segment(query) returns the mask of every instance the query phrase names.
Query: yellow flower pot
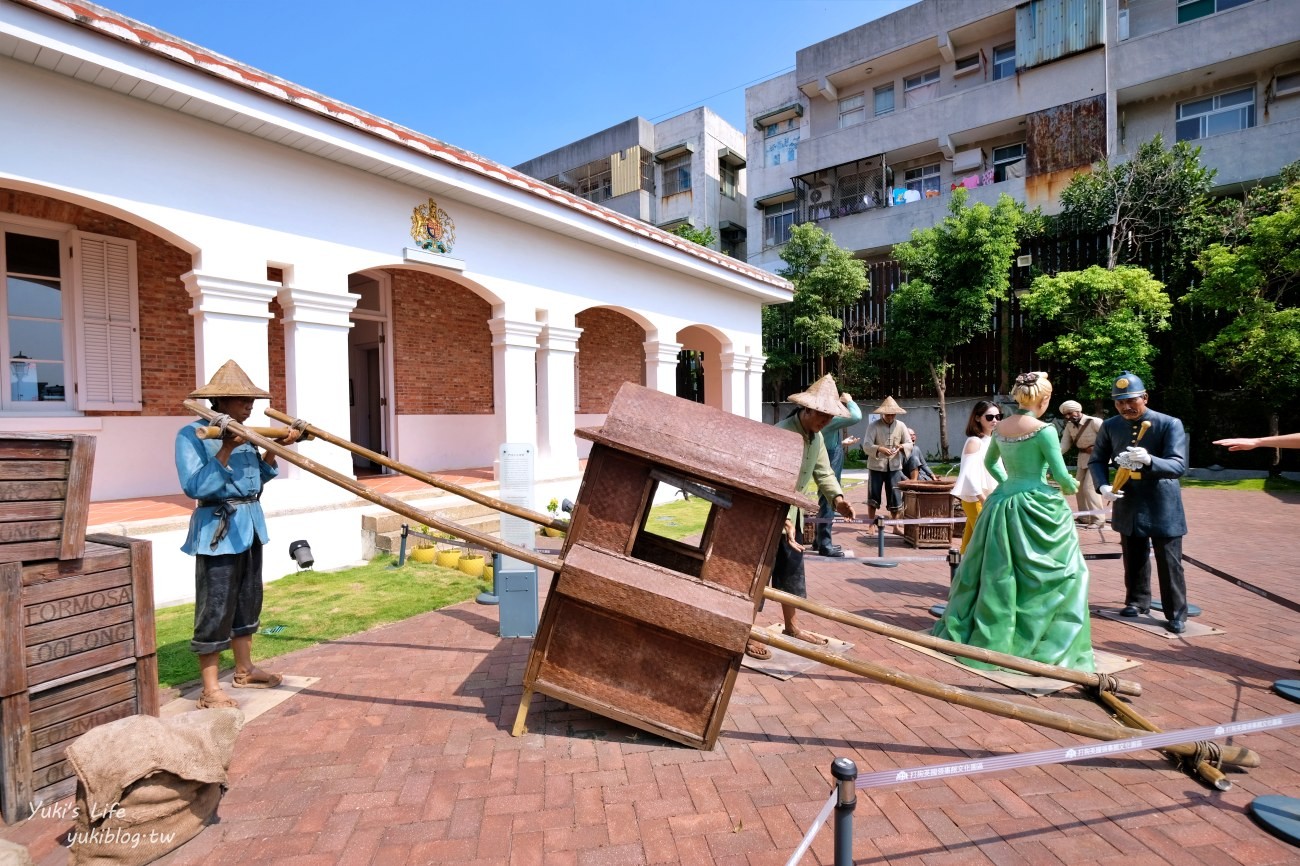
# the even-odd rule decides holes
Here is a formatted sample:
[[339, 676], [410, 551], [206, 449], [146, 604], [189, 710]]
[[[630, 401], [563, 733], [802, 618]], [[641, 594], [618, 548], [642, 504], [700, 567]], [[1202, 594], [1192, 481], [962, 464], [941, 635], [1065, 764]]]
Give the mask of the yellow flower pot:
[[562, 537], [566, 534], [564, 531], [550, 527], [541, 527], [542, 533], [547, 537]]
[[485, 563], [483, 575], [484, 579], [490, 584], [494, 576], [494, 571], [493, 566]]
[[436, 551], [432, 546], [425, 548], [414, 548], [409, 553], [409, 558], [416, 562], [428, 564], [434, 562]]
[[462, 572], [469, 576], [477, 578], [482, 576], [485, 570], [484, 556], [477, 554], [467, 554], [461, 556], [456, 566]]
[[462, 555], [462, 551], [459, 547], [446, 549], [438, 550], [436, 556], [437, 564], [442, 567], [451, 569], [455, 569]]

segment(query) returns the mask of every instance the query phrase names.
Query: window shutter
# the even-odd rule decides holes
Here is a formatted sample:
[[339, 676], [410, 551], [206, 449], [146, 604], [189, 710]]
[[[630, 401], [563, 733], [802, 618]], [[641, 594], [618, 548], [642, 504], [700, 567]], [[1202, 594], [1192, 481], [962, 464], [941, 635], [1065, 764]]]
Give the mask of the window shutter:
[[79, 277], [80, 302], [79, 306], [80, 410], [141, 410], [139, 327], [135, 242], [130, 240], [78, 232], [74, 267]]

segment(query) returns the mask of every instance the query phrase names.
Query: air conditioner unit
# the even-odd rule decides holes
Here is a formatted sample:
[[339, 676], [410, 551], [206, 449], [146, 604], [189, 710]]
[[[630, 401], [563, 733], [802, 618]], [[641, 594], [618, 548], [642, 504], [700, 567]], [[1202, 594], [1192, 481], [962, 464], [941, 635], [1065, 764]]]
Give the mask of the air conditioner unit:
[[966, 172], [977, 171], [983, 167], [983, 154], [982, 149], [976, 148], [962, 151], [958, 151], [954, 154], [952, 169], [955, 176]]
[[1275, 85], [1274, 94], [1279, 97], [1300, 94], [1300, 72], [1290, 72], [1290, 73], [1278, 75], [1275, 80]]

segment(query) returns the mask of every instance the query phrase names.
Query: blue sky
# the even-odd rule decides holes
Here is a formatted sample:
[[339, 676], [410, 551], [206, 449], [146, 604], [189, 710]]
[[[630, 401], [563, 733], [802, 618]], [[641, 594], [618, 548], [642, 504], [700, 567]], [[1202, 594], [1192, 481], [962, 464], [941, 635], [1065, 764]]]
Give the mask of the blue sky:
[[591, 0], [548, 3], [497, 0], [423, 4], [385, 0], [211, 0], [100, 0], [102, 5], [207, 48], [418, 131], [511, 166], [638, 115], [657, 122], [704, 103], [739, 129], [744, 126], [744, 88], [793, 68], [796, 51], [908, 5], [915, 0], [660, 0], [654, 3], [622, 4]]

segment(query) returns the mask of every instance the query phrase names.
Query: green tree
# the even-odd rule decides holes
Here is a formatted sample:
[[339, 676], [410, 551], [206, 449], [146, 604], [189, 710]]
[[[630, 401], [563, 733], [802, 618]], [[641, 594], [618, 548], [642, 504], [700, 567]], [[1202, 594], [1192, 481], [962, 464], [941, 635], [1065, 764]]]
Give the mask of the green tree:
[[813, 223], [793, 227], [790, 239], [780, 255], [787, 266], [777, 273], [795, 285], [792, 311], [791, 334], [817, 355], [819, 374], [825, 374], [825, 356], [841, 354], [844, 323], [837, 312], [842, 308], [854, 302], [870, 287], [863, 262], [854, 258], [850, 251], [840, 248], [831, 236]]
[[991, 330], [996, 302], [1006, 297], [1010, 268], [1019, 243], [1020, 232], [1026, 216], [1022, 205], [1003, 193], [994, 207], [981, 203], [967, 207], [965, 189], [954, 190], [947, 218], [931, 228], [914, 230], [911, 240], [895, 246], [894, 252], [908, 278], [888, 299], [885, 356], [903, 368], [930, 375], [939, 399], [940, 447], [945, 459], [948, 452], [946, 404], [946, 377], [951, 367], [950, 356], [956, 348]]
[[1231, 247], [1215, 243], [1204, 251], [1196, 263], [1204, 278], [1183, 298], [1188, 304], [1216, 314], [1222, 328], [1199, 348], [1215, 362], [1238, 379], [1243, 388], [1265, 401], [1271, 410], [1270, 432], [1278, 434], [1278, 407], [1293, 400], [1300, 387], [1300, 310], [1297, 306], [1300, 282], [1300, 183], [1294, 180], [1275, 196], [1276, 211], [1252, 219], [1241, 243]]
[[765, 306], [762, 310], [762, 343], [766, 360], [763, 373], [763, 380], [773, 402], [778, 402], [783, 398], [784, 388], [803, 359], [793, 349], [794, 338], [791, 332], [791, 313], [789, 304]]
[[672, 234], [705, 247], [712, 248], [715, 240], [715, 234], [712, 226], [707, 226], [703, 229], [697, 229], [688, 223], [684, 223], [673, 229]]
[[1200, 164], [1200, 148], [1179, 141], [1167, 151], [1160, 135], [1140, 145], [1131, 159], [1117, 164], [1104, 160], [1090, 173], [1076, 175], [1062, 192], [1060, 224], [1077, 232], [1107, 232], [1107, 268], [1139, 263], [1144, 247], [1155, 247], [1161, 256], [1158, 271], [1167, 282], [1181, 281], [1208, 237], [1220, 224], [1209, 193], [1216, 171]]
[[1094, 266], [1084, 270], [1037, 277], [1021, 300], [1021, 308], [1037, 320], [1054, 323], [1061, 334], [1038, 348], [1039, 354], [1077, 368], [1086, 377], [1079, 396], [1099, 401], [1108, 395], [1112, 378], [1118, 370], [1131, 370], [1151, 386], [1151, 358], [1156, 354], [1148, 334], [1168, 329], [1172, 304], [1161, 283], [1140, 267], [1120, 266], [1110, 269]]

